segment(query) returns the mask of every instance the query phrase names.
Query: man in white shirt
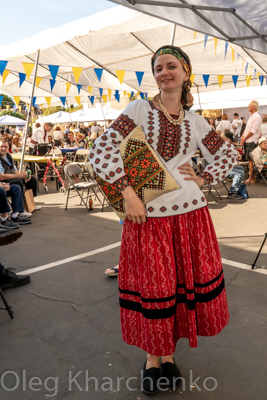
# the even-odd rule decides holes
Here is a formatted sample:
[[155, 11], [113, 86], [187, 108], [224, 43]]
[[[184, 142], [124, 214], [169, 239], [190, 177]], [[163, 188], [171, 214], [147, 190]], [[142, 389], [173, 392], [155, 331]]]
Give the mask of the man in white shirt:
[[96, 136], [97, 138], [100, 131], [100, 127], [98, 126], [96, 121], [94, 121], [93, 125], [91, 127], [91, 134], [96, 134]]
[[245, 183], [255, 183], [252, 177], [253, 167], [253, 162], [251, 158], [250, 159], [250, 154], [257, 146], [258, 141], [260, 137], [261, 117], [258, 113], [259, 105], [257, 101], [251, 101], [248, 108], [251, 114], [246, 125], [245, 131], [242, 135], [240, 144], [244, 146], [245, 158], [249, 163], [249, 179]]
[[47, 143], [48, 143], [48, 132], [50, 132], [53, 128], [53, 124], [49, 122], [47, 122], [48, 123], [45, 123], [43, 129], [42, 127], [38, 127], [34, 132], [31, 138], [31, 140], [29, 144], [29, 147], [33, 150], [38, 144]]
[[240, 118], [238, 113], [234, 113], [234, 118], [232, 122], [232, 132], [235, 136], [235, 140], [236, 139], [240, 137], [240, 133], [242, 125], [242, 120]]

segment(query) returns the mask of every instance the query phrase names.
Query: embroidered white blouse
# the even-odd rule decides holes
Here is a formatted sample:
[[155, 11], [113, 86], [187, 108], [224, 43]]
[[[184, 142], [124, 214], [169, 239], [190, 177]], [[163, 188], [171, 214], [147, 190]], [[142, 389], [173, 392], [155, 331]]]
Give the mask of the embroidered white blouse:
[[90, 162], [96, 174], [106, 181], [113, 184], [119, 191], [130, 185], [124, 170], [123, 163], [118, 147], [122, 140], [137, 126], [141, 126], [148, 142], [151, 146], [160, 156], [167, 168], [179, 185], [179, 189], [162, 195], [146, 204], [147, 217], [157, 217], [170, 216], [185, 213], [207, 206], [206, 199], [202, 191], [193, 180], [184, 180], [185, 175], [180, 174], [178, 167], [187, 162], [192, 163], [191, 159], [199, 148], [209, 164], [201, 175], [210, 185], [215, 185], [226, 177], [235, 165], [237, 154], [234, 146], [224, 141], [216, 131], [208, 124], [204, 118], [196, 114], [186, 111], [182, 124], [178, 126], [171, 125], [162, 112], [156, 109], [151, 101], [141, 100], [135, 100], [129, 104], [120, 116], [113, 123], [95, 142], [90, 152]]

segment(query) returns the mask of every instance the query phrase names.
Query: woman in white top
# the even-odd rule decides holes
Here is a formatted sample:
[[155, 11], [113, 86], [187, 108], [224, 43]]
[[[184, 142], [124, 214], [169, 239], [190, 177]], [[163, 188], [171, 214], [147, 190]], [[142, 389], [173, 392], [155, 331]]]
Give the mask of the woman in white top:
[[263, 117], [262, 123], [261, 126], [261, 137], [267, 138], [267, 117]]
[[11, 146], [12, 153], [17, 153], [21, 151], [21, 145], [20, 138], [16, 136], [13, 139], [12, 144], [12, 148]]
[[231, 130], [231, 123], [228, 119], [228, 118], [227, 114], [224, 114], [223, 113], [222, 118], [216, 129], [217, 132], [219, 133], [223, 133], [225, 129]]

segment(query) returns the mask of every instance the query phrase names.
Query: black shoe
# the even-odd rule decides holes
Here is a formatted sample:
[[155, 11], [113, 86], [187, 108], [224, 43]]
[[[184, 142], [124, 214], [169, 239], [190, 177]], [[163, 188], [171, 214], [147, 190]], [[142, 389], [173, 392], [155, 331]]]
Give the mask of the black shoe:
[[16, 224], [23, 225], [30, 224], [32, 221], [32, 219], [27, 217], [24, 217], [19, 215], [17, 218], [12, 218], [12, 221], [16, 223]]
[[152, 395], [158, 393], [159, 391], [158, 384], [158, 380], [160, 377], [160, 368], [153, 367], [148, 369], [146, 369], [146, 363], [148, 362], [145, 362], [144, 367], [141, 373], [141, 389], [144, 393], [148, 395]]
[[14, 222], [13, 220], [5, 219], [7, 220], [2, 221], [4, 220], [1, 221], [0, 228], [7, 229], [17, 229], [19, 226], [19, 224]]
[[227, 199], [228, 198], [234, 200], [243, 200], [243, 197], [239, 195], [236, 193], [228, 193]]
[[3, 289], [21, 286], [29, 283], [30, 281], [30, 276], [28, 275], [18, 275], [13, 272], [15, 270], [12, 268], [4, 268], [4, 270], [0, 272], [0, 285]]
[[8, 245], [14, 242], [20, 238], [22, 236], [23, 232], [20, 230], [13, 230], [0, 228], [0, 246]]
[[[182, 382], [182, 378], [181, 373], [179, 369], [175, 363], [167, 362], [163, 364], [161, 364], [162, 368], [162, 377], [166, 378], [165, 382], [165, 386], [166, 386], [170, 389], [175, 390], [180, 386]], [[164, 385], [163, 381], [160, 385]], [[166, 382], [167, 379], [168, 382]]]

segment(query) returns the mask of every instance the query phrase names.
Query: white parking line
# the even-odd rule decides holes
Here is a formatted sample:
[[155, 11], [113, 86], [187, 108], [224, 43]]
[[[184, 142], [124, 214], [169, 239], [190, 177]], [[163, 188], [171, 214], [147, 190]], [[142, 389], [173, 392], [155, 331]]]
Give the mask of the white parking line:
[[[106, 246], [89, 252], [78, 255], [61, 260], [34, 268], [23, 271], [18, 274], [22, 274], [20, 275], [30, 274], [58, 266], [64, 264], [72, 262], [80, 259], [89, 257], [112, 249], [120, 246], [122, 242], [118, 242], [111, 245]], [[244, 269], [250, 271], [256, 272], [262, 274], [267, 275], [267, 269], [257, 268], [253, 270], [251, 269], [251, 265], [240, 263], [222, 258], [222, 263], [226, 265], [230, 265], [234, 267]]]

